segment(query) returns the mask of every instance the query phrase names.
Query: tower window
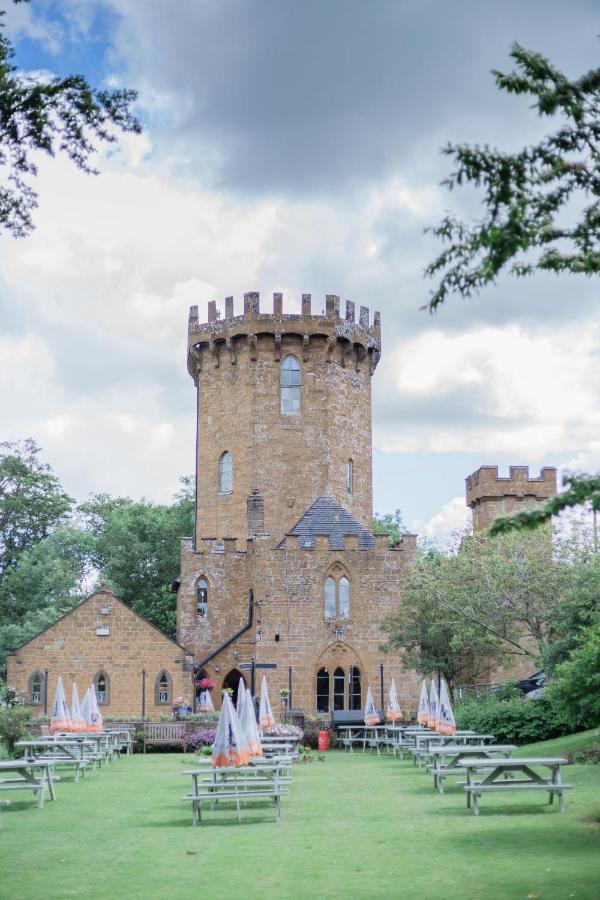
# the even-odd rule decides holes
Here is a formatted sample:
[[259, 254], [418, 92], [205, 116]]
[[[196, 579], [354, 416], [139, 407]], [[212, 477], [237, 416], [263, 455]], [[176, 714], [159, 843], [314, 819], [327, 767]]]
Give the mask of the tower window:
[[224, 494], [232, 493], [233, 485], [233, 468], [232, 455], [229, 451], [225, 451], [221, 456], [219, 462], [219, 493]]
[[199, 579], [197, 586], [197, 597], [196, 601], [197, 613], [198, 618], [205, 619], [208, 612], [208, 585], [206, 580], [203, 577]]
[[324, 586], [324, 595], [325, 617], [328, 619], [341, 618], [346, 619], [350, 617], [350, 583], [348, 578], [344, 574], [337, 580], [331, 575], [326, 578]]
[[325, 611], [325, 618], [336, 618], [336, 584], [334, 578], [330, 576], [325, 581], [324, 591]]
[[353, 491], [353, 460], [349, 458], [347, 465], [347, 471], [346, 482], [347, 492], [352, 495]]
[[301, 409], [301, 371], [299, 362], [294, 356], [288, 355], [280, 362], [280, 411], [282, 415], [300, 415]]

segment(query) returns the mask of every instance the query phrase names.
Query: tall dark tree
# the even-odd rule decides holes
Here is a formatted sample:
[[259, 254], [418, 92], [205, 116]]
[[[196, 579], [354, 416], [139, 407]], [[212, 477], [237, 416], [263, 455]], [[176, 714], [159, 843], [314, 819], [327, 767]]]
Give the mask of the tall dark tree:
[[21, 554], [45, 538], [57, 525], [66, 520], [74, 501], [64, 492], [58, 478], [54, 475], [49, 465], [40, 461], [40, 449], [31, 438], [21, 442], [0, 442], [0, 582], [8, 570], [14, 569]]
[[[130, 89], [100, 90], [92, 87], [82, 75], [70, 75], [65, 78], [34, 76], [20, 72], [14, 64], [14, 47], [2, 30], [5, 11], [0, 10], [0, 227], [19, 237], [27, 235], [33, 228], [32, 211], [38, 206], [38, 196], [30, 183], [38, 170], [35, 158], [36, 150], [53, 156], [58, 152], [65, 153], [84, 173], [97, 174], [90, 161], [97, 144], [117, 141], [116, 131], [140, 133], [141, 127], [131, 108], [137, 93]], [[30, 0], [13, 0], [18, 4]]]

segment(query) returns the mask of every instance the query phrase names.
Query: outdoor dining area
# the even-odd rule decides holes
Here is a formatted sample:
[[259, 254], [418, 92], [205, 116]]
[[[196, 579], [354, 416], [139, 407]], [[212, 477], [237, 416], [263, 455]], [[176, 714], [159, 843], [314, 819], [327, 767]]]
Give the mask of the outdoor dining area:
[[567, 759], [539, 757], [520, 758], [512, 757], [517, 745], [495, 743], [495, 735], [466, 730], [457, 730], [447, 685], [442, 677], [438, 687], [434, 678], [428, 691], [426, 680], [422, 681], [416, 725], [402, 725], [403, 716], [393, 678], [390, 687], [385, 723], [382, 723], [369, 685], [362, 725], [339, 725], [337, 737], [338, 747], [352, 753], [356, 746], [360, 751], [389, 752], [402, 759], [406, 754], [412, 757], [416, 769], [423, 769], [433, 777], [433, 789], [443, 795], [445, 780], [452, 776], [459, 776], [458, 786], [463, 788], [468, 809], [472, 808], [475, 815], [480, 815], [480, 800], [483, 794], [533, 790], [547, 792], [549, 805], [557, 796], [559, 812], [565, 809], [563, 792], [572, 789], [572, 785], [562, 783], [561, 766], [570, 764]]
[[[47, 795], [52, 802], [58, 797], [55, 784], [61, 777], [57, 770], [72, 770], [75, 783], [85, 778], [87, 772], [99, 769], [124, 753], [128, 755], [132, 753], [132, 736], [129, 730], [104, 730], [103, 721], [93, 686], [87, 689], [80, 704], [76, 683], [72, 685], [71, 706], [67, 703], [62, 678], [58, 677], [52, 711], [52, 716], [47, 735], [17, 741], [15, 746], [23, 755], [17, 759], [0, 760], [0, 791], [8, 792], [21, 791], [32, 792], [38, 807], [42, 809]], [[10, 805], [11, 800], [2, 798], [0, 806]]]
[[220, 715], [210, 757], [200, 758], [200, 766], [184, 771], [183, 776], [192, 778], [192, 790], [183, 797], [184, 801], [192, 804], [192, 823], [197, 826], [202, 820], [202, 808], [205, 803], [214, 811], [216, 806], [229, 803], [235, 805], [237, 822], [241, 822], [241, 804], [267, 804], [274, 807], [277, 821], [281, 818], [281, 800], [287, 794], [292, 781], [291, 770], [293, 760], [298, 757], [298, 738], [271, 738], [263, 733], [276, 725], [269, 699], [266, 678], [262, 678], [258, 723], [253, 699], [243, 680], [239, 683], [235, 708], [228, 694], [224, 691]]

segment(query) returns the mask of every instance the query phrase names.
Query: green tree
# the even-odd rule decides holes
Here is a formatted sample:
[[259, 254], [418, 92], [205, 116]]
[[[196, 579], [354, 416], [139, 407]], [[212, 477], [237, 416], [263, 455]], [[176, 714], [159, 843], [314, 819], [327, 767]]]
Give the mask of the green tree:
[[[25, 75], [13, 65], [14, 48], [3, 31], [4, 25], [0, 19], [0, 226], [18, 237], [26, 236], [33, 229], [32, 212], [38, 205], [38, 196], [30, 183], [37, 173], [36, 153], [42, 151], [53, 157], [58, 152], [64, 153], [85, 173], [98, 174], [89, 161], [98, 143], [114, 143], [117, 139], [115, 131], [140, 133], [141, 127], [131, 109], [137, 93], [129, 89], [101, 90], [92, 87], [82, 75], [72, 75], [62, 78]], [[17, 4], [29, 0], [13, 0]], [[6, 13], [0, 9], [0, 18]]]
[[40, 461], [39, 457], [41, 450], [31, 438], [21, 442], [0, 442], [0, 584], [8, 571], [16, 567], [20, 555], [48, 536], [53, 528], [66, 520], [74, 502], [63, 490], [58, 478], [53, 474], [49, 465]]
[[59, 526], [49, 535], [22, 553], [15, 568], [10, 569], [0, 581], [0, 670], [4, 667], [6, 656], [70, 610], [84, 597], [89, 570], [93, 539], [89, 533], [71, 526]]
[[594, 69], [573, 82], [541, 55], [514, 43], [510, 54], [516, 64], [516, 70], [508, 74], [493, 70], [497, 86], [508, 93], [532, 97], [539, 116], [559, 118], [558, 128], [538, 143], [514, 153], [507, 153], [487, 146], [449, 144], [442, 152], [453, 158], [456, 168], [444, 183], [450, 190], [467, 184], [483, 190], [484, 217], [471, 226], [449, 214], [431, 232], [449, 245], [426, 269], [426, 275], [441, 279], [429, 302], [429, 310], [434, 311], [453, 293], [469, 296], [495, 280], [500, 272], [508, 266], [511, 273], [521, 276], [540, 271], [592, 275], [600, 270], [600, 69]]
[[594, 553], [589, 562], [578, 571], [574, 585], [552, 616], [552, 636], [543, 653], [542, 663], [544, 670], [551, 675], [559, 664], [567, 660], [571, 651], [577, 648], [581, 642], [583, 633], [592, 626], [600, 624], [600, 555]]
[[589, 557], [589, 552], [574, 541], [557, 541], [553, 545], [546, 530], [525, 534], [508, 535], [491, 540], [475, 536], [464, 536], [458, 552], [448, 556], [433, 552], [422, 554], [415, 570], [407, 579], [397, 612], [382, 625], [388, 636], [387, 648], [406, 648], [403, 658], [405, 666], [425, 673], [440, 670], [450, 683], [456, 683], [457, 676], [473, 682], [497, 665], [519, 658], [530, 658], [532, 667], [538, 665], [542, 653], [552, 640], [555, 617]]
[[547, 690], [549, 698], [555, 702], [558, 710], [563, 713], [571, 727], [594, 727], [600, 724], [600, 623], [583, 630], [580, 635], [580, 643], [570, 654], [568, 659], [557, 667], [554, 678], [550, 683]]
[[393, 546], [398, 543], [408, 530], [402, 519], [401, 511], [397, 508], [394, 513], [380, 514], [376, 513], [372, 521], [372, 530], [374, 534], [388, 534], [389, 545]]
[[170, 586], [180, 573], [180, 539], [193, 533], [194, 502], [189, 489], [189, 479], [182, 479], [182, 489], [176, 498], [176, 502], [170, 506], [153, 504], [143, 500], [136, 502], [123, 498], [112, 499], [103, 495], [95, 497], [80, 507], [80, 512], [89, 523], [95, 534], [93, 561], [100, 576], [106, 579], [119, 598], [173, 638], [176, 632], [176, 596], [171, 591]]

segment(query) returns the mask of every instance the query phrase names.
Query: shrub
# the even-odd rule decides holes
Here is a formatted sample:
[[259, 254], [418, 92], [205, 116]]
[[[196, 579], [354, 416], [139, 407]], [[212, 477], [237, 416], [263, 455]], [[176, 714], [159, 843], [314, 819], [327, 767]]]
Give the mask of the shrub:
[[494, 734], [498, 742], [522, 744], [543, 740], [569, 733], [570, 729], [564, 717], [546, 697], [527, 701], [523, 695], [510, 697], [503, 699], [493, 694], [487, 694], [477, 698], [466, 700], [456, 706], [455, 714], [458, 729], [471, 729], [480, 733]]
[[586, 747], [567, 755], [570, 762], [577, 764], [600, 764], [600, 744], [596, 743], [588, 747]]
[[194, 750], [198, 750], [204, 747], [211, 747], [214, 742], [216, 732], [216, 728], [203, 728], [187, 736], [188, 746]]
[[5, 745], [10, 756], [19, 755], [15, 753], [15, 742], [29, 737], [29, 725], [31, 717], [31, 711], [25, 707], [19, 706], [0, 706], [0, 739]]
[[555, 671], [555, 677], [548, 686], [548, 695], [555, 703], [557, 708], [573, 728], [581, 728], [594, 727], [600, 723], [600, 624], [582, 630], [582, 641], [579, 646], [572, 650], [567, 661], [558, 665]]

